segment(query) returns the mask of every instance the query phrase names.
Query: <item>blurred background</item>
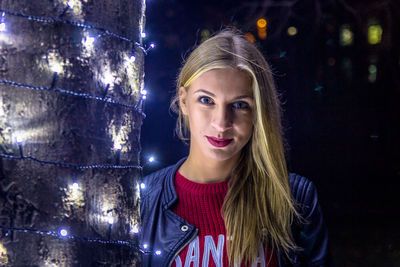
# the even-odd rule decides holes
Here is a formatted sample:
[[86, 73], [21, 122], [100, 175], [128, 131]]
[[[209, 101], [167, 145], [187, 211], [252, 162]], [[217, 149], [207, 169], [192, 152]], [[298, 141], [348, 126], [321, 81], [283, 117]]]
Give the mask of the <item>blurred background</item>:
[[276, 85], [280, 94], [284, 113], [283, 124], [288, 143], [287, 158], [289, 170], [307, 177], [316, 184], [321, 204], [330, 233], [332, 259], [335, 266], [400, 266], [399, 192], [400, 184], [399, 118], [400, 82], [400, 1], [380, 0], [321, 0], [241, 1], [233, 0], [209, 1], [148, 0], [146, 4], [146, 30], [148, 42], [153, 41], [156, 46], [145, 59], [145, 86], [148, 91], [145, 110], [147, 117], [142, 128], [142, 160], [145, 164], [144, 175], [175, 163], [188, 153], [188, 148], [173, 134], [176, 116], [169, 109], [169, 102], [175, 90], [175, 80], [182, 61], [194, 47], [225, 26], [234, 26], [243, 31], [249, 39], [261, 50], [273, 69]]

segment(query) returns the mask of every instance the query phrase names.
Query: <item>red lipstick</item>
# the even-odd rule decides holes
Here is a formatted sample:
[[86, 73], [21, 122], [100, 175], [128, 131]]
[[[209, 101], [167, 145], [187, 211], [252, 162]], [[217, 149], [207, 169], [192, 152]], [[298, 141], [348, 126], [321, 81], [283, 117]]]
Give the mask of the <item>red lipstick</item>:
[[224, 147], [228, 145], [233, 139], [229, 139], [225, 138], [219, 139], [220, 138], [210, 137], [206, 136], [210, 144], [211, 143], [213, 146], [218, 147]]

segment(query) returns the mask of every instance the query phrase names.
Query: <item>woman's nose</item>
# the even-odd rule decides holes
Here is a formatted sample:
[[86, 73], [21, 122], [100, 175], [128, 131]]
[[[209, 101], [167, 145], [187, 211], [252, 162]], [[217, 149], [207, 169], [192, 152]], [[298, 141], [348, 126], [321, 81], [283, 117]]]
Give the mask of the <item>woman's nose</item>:
[[213, 118], [211, 124], [218, 132], [223, 132], [227, 130], [232, 127], [232, 112], [229, 107], [221, 107], [214, 110]]

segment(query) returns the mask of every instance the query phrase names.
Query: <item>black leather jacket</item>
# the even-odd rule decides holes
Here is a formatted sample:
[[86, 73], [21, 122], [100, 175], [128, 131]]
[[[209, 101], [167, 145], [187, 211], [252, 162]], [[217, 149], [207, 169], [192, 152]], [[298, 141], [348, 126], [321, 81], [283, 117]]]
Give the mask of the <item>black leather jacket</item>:
[[[177, 163], [146, 176], [143, 180], [146, 186], [141, 192], [140, 209], [141, 213], [142, 229], [140, 233], [140, 244], [143, 249], [153, 253], [146, 253], [142, 254], [142, 266], [146, 267], [149, 266], [171, 266], [179, 252], [196, 237], [198, 230], [173, 212], [171, 208], [177, 199], [177, 194], [175, 190], [174, 181], [175, 174], [181, 164], [183, 164], [185, 157]], [[312, 182], [304, 177], [291, 173], [289, 177], [292, 196], [299, 205], [299, 210], [301, 214], [309, 223], [305, 224], [293, 223], [292, 227], [294, 239], [297, 245], [304, 249], [301, 251], [291, 252], [289, 259], [282, 254], [277, 254], [278, 262], [280, 267], [289, 266], [328, 266], [327, 259], [328, 234], [324, 223], [320, 206], [318, 202], [316, 189]]]

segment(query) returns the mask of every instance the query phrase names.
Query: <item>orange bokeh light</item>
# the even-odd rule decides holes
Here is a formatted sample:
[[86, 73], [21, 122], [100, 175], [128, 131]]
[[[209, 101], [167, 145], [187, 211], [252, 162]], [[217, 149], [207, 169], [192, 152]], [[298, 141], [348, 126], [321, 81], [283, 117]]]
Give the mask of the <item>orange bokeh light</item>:
[[263, 18], [261, 18], [257, 20], [257, 28], [261, 29], [265, 29], [267, 26], [267, 20]]

